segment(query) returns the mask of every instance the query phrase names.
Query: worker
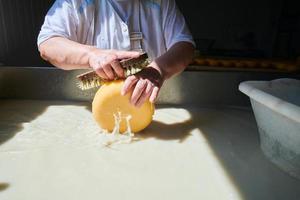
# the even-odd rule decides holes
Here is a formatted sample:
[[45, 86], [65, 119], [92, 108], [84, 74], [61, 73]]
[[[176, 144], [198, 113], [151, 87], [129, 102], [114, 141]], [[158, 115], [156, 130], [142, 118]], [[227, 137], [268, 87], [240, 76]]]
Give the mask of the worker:
[[121, 66], [119, 60], [138, 57], [141, 52], [147, 52], [151, 60], [149, 66], [139, 74], [128, 77], [125, 81], [122, 91], [123, 96], [131, 91], [130, 102], [136, 106], [140, 106], [147, 100], [154, 102], [157, 98], [160, 89], [165, 81], [176, 74], [182, 72], [185, 68], [191, 62], [193, 57], [195, 44], [186, 24], [183, 16], [176, 6], [175, 0], [56, 0], [46, 15], [45, 20], [38, 37], [38, 47], [42, 58], [48, 61], [56, 67], [66, 70], [89, 68], [93, 69], [100, 77], [106, 80], [113, 80], [116, 78], [124, 78], [124, 71]]

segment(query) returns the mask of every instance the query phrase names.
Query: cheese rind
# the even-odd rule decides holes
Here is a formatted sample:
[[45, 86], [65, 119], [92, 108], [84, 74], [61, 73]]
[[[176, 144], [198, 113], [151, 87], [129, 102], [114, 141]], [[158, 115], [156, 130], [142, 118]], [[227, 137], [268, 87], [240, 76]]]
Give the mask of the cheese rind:
[[115, 123], [114, 115], [118, 115], [121, 114], [120, 133], [123, 133], [127, 131], [126, 117], [131, 116], [130, 124], [131, 130], [135, 133], [140, 131], [144, 129], [151, 123], [154, 112], [154, 105], [147, 100], [142, 106], [138, 108], [130, 104], [130, 99], [131, 93], [124, 96], [121, 95], [121, 90], [125, 81], [119, 80], [117, 81], [107, 82], [103, 84], [97, 92], [94, 98], [92, 105], [92, 109], [93, 115], [96, 121], [102, 129], [108, 130], [110, 132], [114, 131]]

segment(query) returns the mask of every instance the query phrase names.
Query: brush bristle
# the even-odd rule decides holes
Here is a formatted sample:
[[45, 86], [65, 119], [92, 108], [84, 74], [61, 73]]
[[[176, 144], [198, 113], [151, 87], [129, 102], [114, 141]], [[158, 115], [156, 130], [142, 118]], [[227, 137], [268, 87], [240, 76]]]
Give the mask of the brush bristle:
[[92, 79], [86, 78], [81, 79], [78, 83], [79, 84], [77, 84], [80, 89], [83, 90], [87, 90], [101, 86], [102, 82], [103, 81], [99, 78], [101, 77], [97, 78], [93, 77]]
[[[82, 74], [76, 77], [79, 79], [78, 86], [81, 90], [87, 90], [98, 87], [102, 85], [103, 81], [95, 72], [91, 71], [84, 74]], [[145, 59], [135, 60], [137, 61], [133, 62], [129, 60], [124, 63], [125, 77], [127, 77], [138, 73], [148, 66], [150, 62], [151, 61], [147, 58]]]

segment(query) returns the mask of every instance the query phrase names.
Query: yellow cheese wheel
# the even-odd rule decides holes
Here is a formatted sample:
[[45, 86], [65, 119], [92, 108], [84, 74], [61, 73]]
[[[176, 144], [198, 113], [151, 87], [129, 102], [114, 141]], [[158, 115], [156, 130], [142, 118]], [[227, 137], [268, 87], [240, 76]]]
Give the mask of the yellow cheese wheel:
[[120, 133], [126, 132], [127, 126], [126, 117], [130, 116], [132, 118], [129, 120], [130, 126], [132, 131], [136, 133], [144, 129], [151, 123], [154, 112], [154, 105], [148, 101], [138, 108], [130, 104], [130, 99], [131, 93], [124, 96], [121, 95], [121, 90], [125, 81], [119, 80], [115, 81], [104, 83], [97, 92], [94, 98], [92, 105], [92, 109], [93, 115], [95, 119], [102, 129], [108, 130], [110, 132], [114, 131], [115, 123], [115, 119], [114, 115], [118, 115], [121, 114], [122, 119], [120, 123]]

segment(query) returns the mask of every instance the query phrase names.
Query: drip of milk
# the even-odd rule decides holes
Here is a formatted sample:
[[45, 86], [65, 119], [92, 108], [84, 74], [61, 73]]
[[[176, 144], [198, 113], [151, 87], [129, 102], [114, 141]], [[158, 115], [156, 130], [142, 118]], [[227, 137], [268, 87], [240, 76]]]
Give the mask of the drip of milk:
[[[114, 114], [114, 118], [115, 124], [112, 133], [109, 133], [109, 132], [105, 130], [102, 132], [103, 140], [104, 140], [103, 143], [105, 146], [111, 146], [117, 144], [127, 144], [131, 143], [134, 139], [134, 134], [131, 130], [130, 121], [132, 117], [130, 115], [123, 117], [122, 116], [121, 112], [116, 113], [118, 114]], [[125, 133], [120, 133], [120, 125], [122, 121], [122, 120], [126, 120], [126, 125], [127, 129]]]

